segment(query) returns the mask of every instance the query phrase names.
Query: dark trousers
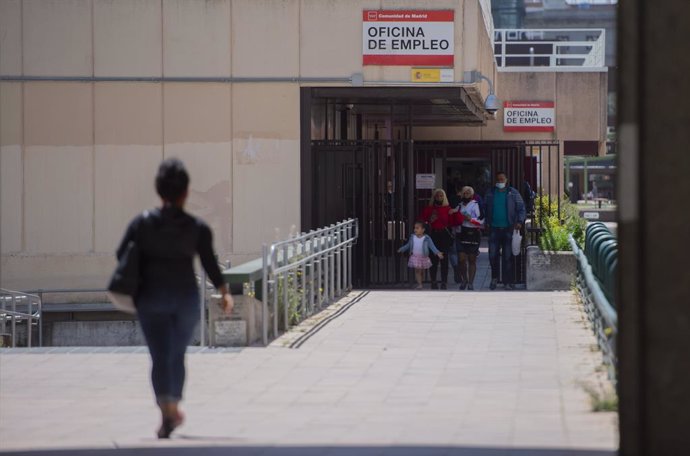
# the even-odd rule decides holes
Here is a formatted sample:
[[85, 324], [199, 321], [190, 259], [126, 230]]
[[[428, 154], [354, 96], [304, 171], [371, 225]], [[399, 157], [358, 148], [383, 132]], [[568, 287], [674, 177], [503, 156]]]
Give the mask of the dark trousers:
[[440, 281], [442, 284], [446, 284], [448, 275], [449, 265], [449, 255], [452, 240], [445, 230], [436, 231], [432, 230], [430, 236], [436, 246], [444, 255], [443, 259], [439, 259], [437, 256], [430, 253], [430, 257], [432, 264], [430, 271], [431, 282], [434, 283], [437, 281], [437, 273], [440, 262], [441, 270], [441, 277]]
[[512, 243], [513, 227], [501, 228], [496, 228], [492, 227], [490, 230], [489, 243], [489, 256], [491, 268], [492, 279], [499, 279], [499, 258], [502, 259], [502, 281], [506, 284], [511, 284], [514, 280], [512, 273]]
[[169, 293], [163, 293], [137, 298], [138, 316], [148, 346], [152, 361], [151, 379], [157, 402], [175, 402], [181, 400], [185, 379], [185, 353], [199, 319], [199, 304], [198, 291], [173, 294]]

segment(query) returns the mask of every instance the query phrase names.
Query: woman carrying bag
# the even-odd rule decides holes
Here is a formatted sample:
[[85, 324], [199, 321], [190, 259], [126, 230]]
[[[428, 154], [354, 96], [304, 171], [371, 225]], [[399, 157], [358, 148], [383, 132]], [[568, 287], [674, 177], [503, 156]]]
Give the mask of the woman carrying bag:
[[162, 419], [162, 423], [157, 433], [159, 438], [168, 438], [174, 429], [182, 424], [183, 416], [178, 407], [181, 400], [185, 378], [185, 353], [199, 319], [199, 293], [193, 263], [197, 253], [210, 279], [222, 296], [222, 305], [227, 315], [232, 312], [233, 300], [224, 282], [214, 254], [211, 230], [205, 222], [185, 212], [183, 208], [188, 194], [189, 176], [181, 161], [169, 158], [160, 164], [155, 181], [156, 190], [162, 200], [162, 206], [139, 215], [131, 222], [117, 251], [119, 265], [110, 288], [113, 292], [113, 283], [128, 257], [136, 258], [137, 264], [125, 265], [131, 269], [138, 269], [138, 285], [132, 297], [152, 360], [151, 380]]
[[431, 256], [432, 265], [430, 269], [431, 283], [431, 289], [438, 289], [437, 274], [439, 263], [441, 267], [441, 289], [447, 289], [448, 266], [448, 254], [451, 248], [454, 237], [451, 228], [455, 224], [453, 215], [458, 211], [450, 207], [445, 191], [442, 189], [435, 189], [428, 206], [424, 208], [418, 220], [423, 221], [430, 225], [430, 229], [428, 233], [438, 250], [444, 254], [442, 259], [435, 255]]
[[460, 280], [459, 290], [474, 290], [474, 281], [477, 267], [476, 263], [481, 240], [481, 230], [484, 225], [481, 216], [481, 212], [479, 204], [474, 198], [475, 195], [473, 187], [467, 186], [462, 188], [461, 193], [461, 199], [458, 208], [458, 212], [455, 216], [461, 224], [461, 229], [456, 239], [456, 243], [458, 254], [458, 264]]

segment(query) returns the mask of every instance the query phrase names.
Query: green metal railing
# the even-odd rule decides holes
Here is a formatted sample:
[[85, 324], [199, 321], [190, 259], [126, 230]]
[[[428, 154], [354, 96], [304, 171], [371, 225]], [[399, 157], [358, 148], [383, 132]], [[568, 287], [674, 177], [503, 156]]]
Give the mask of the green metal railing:
[[599, 346], [602, 350], [605, 364], [609, 367], [609, 375], [614, 381], [617, 361], [616, 342], [618, 322], [615, 304], [615, 285], [617, 265], [617, 239], [602, 222], [589, 224], [586, 230], [584, 251], [570, 235], [570, 242], [574, 253], [578, 261], [577, 285]]
[[606, 225], [600, 222], [588, 224], [585, 233], [585, 247], [584, 252], [587, 259], [592, 268], [592, 271], [609, 303], [615, 308], [615, 280], [617, 268], [617, 239], [616, 235], [612, 234]]

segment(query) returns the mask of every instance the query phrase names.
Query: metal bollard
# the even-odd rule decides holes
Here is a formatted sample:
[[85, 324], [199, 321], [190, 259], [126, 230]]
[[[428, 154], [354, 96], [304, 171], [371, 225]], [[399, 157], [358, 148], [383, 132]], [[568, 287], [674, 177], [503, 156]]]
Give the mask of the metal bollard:
[[343, 248], [341, 244], [343, 240], [343, 229], [342, 224], [339, 224], [337, 232], [336, 242], [338, 246], [336, 252], [337, 276], [336, 287], [337, 297], [342, 295], [342, 248]]
[[200, 347], [206, 346], [205, 340], [207, 323], [206, 320], [206, 288], [207, 282], [205, 270], [202, 265], [200, 279], [201, 283], [200, 302]]
[[323, 287], [323, 262], [321, 252], [322, 251], [321, 238], [317, 236], [314, 240], [314, 248], [316, 252], [316, 261], [317, 297], [316, 302], [319, 308], [322, 307], [323, 301], [322, 293]]
[[28, 307], [27, 316], [28, 314], [27, 321], [27, 347], [30, 348], [32, 347], [32, 324], [33, 320], [32, 309], [32, 303], [31, 298], [27, 295], [27, 309]]
[[329, 231], [329, 243], [330, 245], [328, 259], [329, 257], [329, 267], [330, 271], [329, 278], [329, 303], [333, 302], [335, 298], [335, 256], [334, 252], [335, 242], [335, 229], [334, 225], [331, 225]]
[[265, 347], [268, 343], [268, 302], [267, 298], [268, 288], [268, 246], [264, 243], [262, 246], [262, 296], [261, 316], [262, 320], [262, 342]]

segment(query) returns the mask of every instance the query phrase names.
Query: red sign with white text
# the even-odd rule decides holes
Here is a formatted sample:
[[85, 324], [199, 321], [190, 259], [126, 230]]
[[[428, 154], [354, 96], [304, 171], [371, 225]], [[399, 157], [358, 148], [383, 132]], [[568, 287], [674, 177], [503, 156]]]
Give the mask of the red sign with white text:
[[555, 131], [555, 102], [504, 102], [504, 110], [503, 114], [504, 124], [504, 131], [509, 132], [550, 132]]
[[450, 67], [454, 66], [454, 10], [364, 10], [363, 15], [363, 65], [393, 65]]

